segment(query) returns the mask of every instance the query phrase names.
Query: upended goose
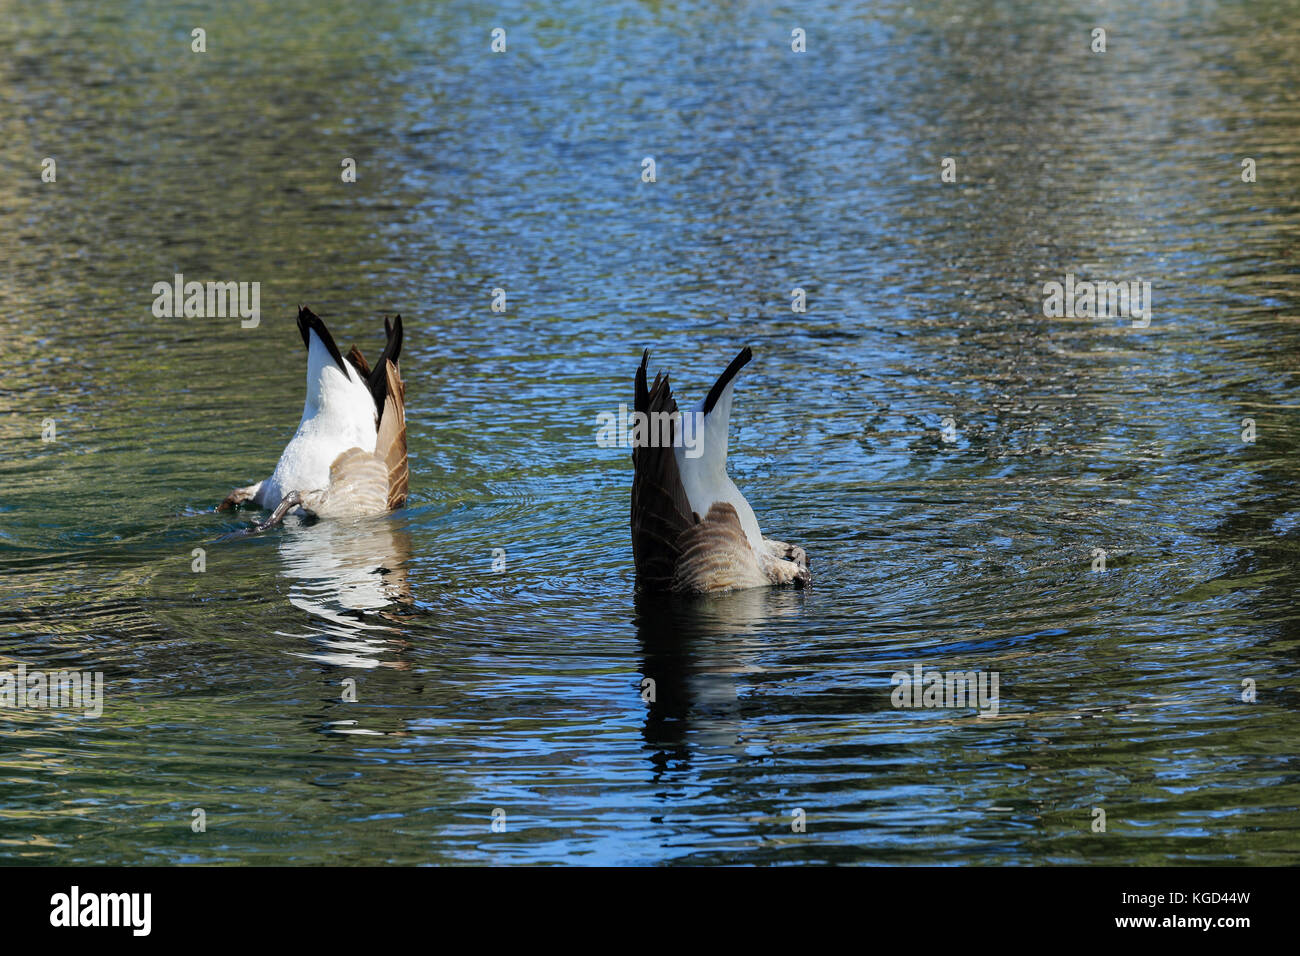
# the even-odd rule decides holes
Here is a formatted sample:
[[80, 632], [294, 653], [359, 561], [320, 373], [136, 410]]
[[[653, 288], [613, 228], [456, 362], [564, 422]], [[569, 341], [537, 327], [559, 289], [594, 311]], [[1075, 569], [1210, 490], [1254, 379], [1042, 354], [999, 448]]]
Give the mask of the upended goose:
[[651, 388], [646, 384], [649, 349], [644, 351], [635, 381], [635, 411], [645, 416], [642, 436], [638, 438], [635, 420], [632, 434], [634, 473], [631, 504], [631, 529], [638, 582], [647, 590], [698, 593], [784, 584], [805, 587], [811, 580], [805, 549], [762, 537], [754, 511], [726, 473], [728, 430], [736, 374], [753, 358], [748, 346], [735, 357], [690, 416], [680, 416], [665, 373], [658, 373]]
[[402, 324], [400, 314], [390, 324], [385, 317], [386, 344], [373, 370], [355, 344], [344, 359], [323, 321], [309, 309], [300, 306], [297, 323], [308, 353], [307, 391], [302, 420], [269, 479], [232, 491], [217, 508], [223, 511], [247, 502], [273, 510], [271, 516], [251, 530], [261, 531], [276, 525], [294, 508], [321, 517], [359, 516], [384, 513], [405, 504], [409, 481], [404, 410], [404, 389], [397, 363], [402, 343]]

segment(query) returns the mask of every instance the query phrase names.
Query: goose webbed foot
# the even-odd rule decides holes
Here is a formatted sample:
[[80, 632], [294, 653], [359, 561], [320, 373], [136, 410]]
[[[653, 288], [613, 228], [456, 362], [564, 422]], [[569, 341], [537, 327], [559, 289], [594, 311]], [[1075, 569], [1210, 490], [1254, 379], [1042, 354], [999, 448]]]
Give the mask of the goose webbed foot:
[[232, 510], [249, 501], [254, 499], [261, 487], [262, 481], [252, 485], [234, 489], [215, 509], [219, 512]]
[[290, 510], [300, 505], [302, 501], [302, 497], [299, 491], [289, 491], [276, 507], [268, 518], [253, 527], [252, 533], [260, 533], [281, 523]]
[[811, 585], [809, 563], [805, 549], [799, 546], [764, 538], [769, 554], [776, 559], [779, 570], [777, 576], [778, 583], [789, 583], [799, 590]]
[[260, 533], [273, 527], [282, 522], [287, 513], [302, 502], [302, 495], [296, 491], [292, 491], [285, 496], [270, 515], [266, 519], [251, 526], [222, 536], [217, 540], [222, 541], [227, 541], [249, 536]]

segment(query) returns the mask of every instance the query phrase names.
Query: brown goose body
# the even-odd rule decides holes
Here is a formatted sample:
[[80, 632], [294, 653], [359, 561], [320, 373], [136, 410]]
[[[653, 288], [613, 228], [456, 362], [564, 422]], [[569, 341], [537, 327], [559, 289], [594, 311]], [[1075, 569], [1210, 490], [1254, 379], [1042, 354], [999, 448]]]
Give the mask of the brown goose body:
[[[801, 548], [762, 537], [752, 510], [725, 473], [727, 431], [735, 376], [753, 355], [747, 347], [736, 357], [687, 421], [681, 414], [665, 373], [657, 374], [652, 386], [647, 387], [648, 348], [644, 353], [635, 380], [635, 409], [649, 425], [642, 434], [670, 438], [669, 443], [633, 443], [634, 474], [631, 502], [631, 529], [638, 584], [645, 590], [684, 593], [704, 593], [785, 584], [803, 587], [811, 581], [806, 552]], [[693, 437], [698, 453], [694, 458], [686, 449]], [[661, 431], [653, 423], [666, 420], [672, 425]]]
[[272, 515], [252, 530], [263, 530], [274, 525], [295, 508], [320, 517], [356, 516], [383, 513], [405, 505], [409, 486], [403, 384], [397, 364], [403, 336], [400, 315], [391, 324], [385, 319], [386, 345], [373, 370], [355, 345], [344, 359], [322, 320], [308, 309], [300, 307], [298, 325], [308, 352], [308, 392], [302, 420], [270, 478], [232, 492], [217, 508], [223, 511], [246, 502], [273, 509]]

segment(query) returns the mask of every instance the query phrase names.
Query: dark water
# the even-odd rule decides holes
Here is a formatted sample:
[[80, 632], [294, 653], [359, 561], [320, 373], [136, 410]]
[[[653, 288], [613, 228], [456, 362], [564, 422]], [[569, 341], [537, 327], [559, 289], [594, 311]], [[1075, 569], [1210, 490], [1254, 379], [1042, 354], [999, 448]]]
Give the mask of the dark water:
[[[8, 862], [403, 863], [460, 862], [1295, 863], [1300, 855], [1300, 617], [1294, 604], [1300, 567], [1300, 309], [1300, 9], [1294, 3], [885, 5], [416, 3], [24, 4], [3, 0], [0, 25], [0, 667], [103, 672], [104, 714], [0, 710], [0, 857]], [[742, 344], [757, 354], [738, 387], [730, 466], [769, 534], [808, 548], [815, 588], [672, 602], [635, 596], [627, 522], [630, 456], [596, 445], [596, 415], [626, 402], [644, 345], [693, 401]], [[339, 338], [378, 351], [381, 313], [403, 313], [413, 501], [389, 518], [290, 526], [251, 540], [217, 541], [251, 519], [209, 511], [231, 487], [267, 476], [301, 413], [304, 359], [292, 318], [300, 301], [324, 314]], [[892, 707], [891, 674], [917, 665], [1000, 674], [999, 713]], [[1152, 282], [1153, 320], [1043, 317], [1043, 283], [1066, 276]], [[260, 281], [262, 320], [153, 317], [151, 286], [179, 272], [193, 280]], [[1088, 50], [1093, 26], [1109, 30], [1106, 54]], [[492, 27], [507, 28], [507, 53], [490, 53]], [[190, 52], [192, 27], [206, 28], [208, 53]], [[941, 158], [957, 159], [957, 183], [940, 182]], [[808, 31], [808, 53], [790, 52], [794, 26]], [[342, 158], [357, 159], [358, 182], [340, 182]], [[792, 288], [806, 289], [808, 312], [791, 313]], [[42, 158], [57, 159], [57, 182], [40, 181]], [[1242, 158], [1256, 159], [1258, 182], [1241, 182]], [[641, 182], [643, 157], [656, 158], [657, 183]], [[491, 311], [492, 288], [507, 289], [507, 312]]]

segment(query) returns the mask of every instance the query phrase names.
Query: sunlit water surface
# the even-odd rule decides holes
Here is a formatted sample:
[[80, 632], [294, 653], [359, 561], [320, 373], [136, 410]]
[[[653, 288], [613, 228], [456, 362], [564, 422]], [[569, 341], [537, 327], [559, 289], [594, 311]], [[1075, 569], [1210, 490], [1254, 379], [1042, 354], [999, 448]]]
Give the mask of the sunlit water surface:
[[[425, 3], [0, 3], [0, 666], [103, 672], [104, 714], [0, 710], [0, 860], [35, 863], [784, 863], [1298, 862], [1299, 393], [1300, 21], [1295, 3], [1195, 4], [886, 3], [879, 5]], [[757, 355], [738, 386], [730, 469], [771, 535], [806, 546], [816, 579], [811, 591], [757, 591], [694, 601], [638, 598], [630, 565], [628, 450], [596, 445], [596, 415], [628, 401], [643, 346], [692, 402], [743, 344]], [[382, 313], [403, 314], [413, 500], [388, 518], [289, 525], [259, 537], [219, 541], [254, 517], [211, 512], [228, 488], [267, 476], [301, 413], [304, 358], [293, 319], [300, 301], [323, 313], [340, 340], [379, 351]], [[153, 317], [151, 285], [180, 271], [189, 279], [261, 282], [262, 322]], [[999, 713], [892, 707], [891, 674], [917, 665], [1000, 674]], [[1152, 282], [1153, 321], [1043, 317], [1042, 284], [1066, 276]], [[1110, 31], [1105, 55], [1087, 49], [1094, 25]], [[492, 27], [507, 27], [507, 53], [490, 53]], [[207, 29], [207, 54], [189, 52], [192, 27]], [[939, 182], [944, 156], [957, 158], [958, 183]], [[792, 27], [808, 30], [808, 53], [790, 52]], [[358, 182], [340, 182], [342, 158], [357, 160]], [[45, 156], [57, 159], [57, 183], [39, 181]], [[1257, 160], [1258, 182], [1241, 182], [1242, 158]], [[656, 158], [657, 183], [641, 182], [643, 157]]]

